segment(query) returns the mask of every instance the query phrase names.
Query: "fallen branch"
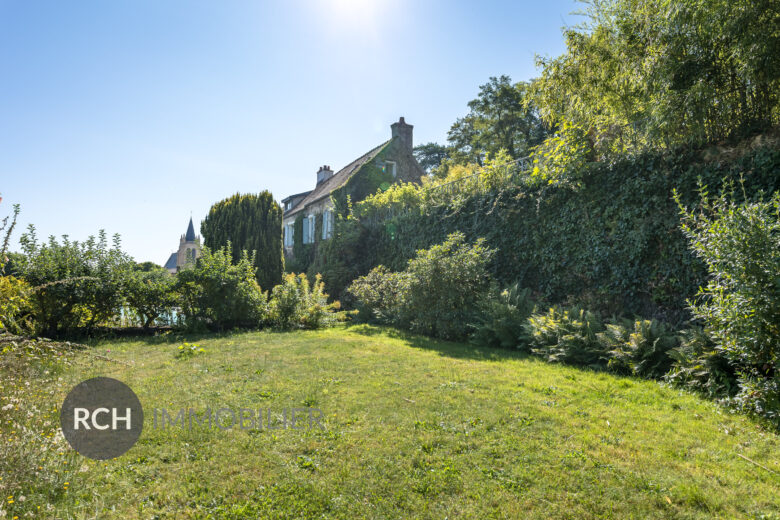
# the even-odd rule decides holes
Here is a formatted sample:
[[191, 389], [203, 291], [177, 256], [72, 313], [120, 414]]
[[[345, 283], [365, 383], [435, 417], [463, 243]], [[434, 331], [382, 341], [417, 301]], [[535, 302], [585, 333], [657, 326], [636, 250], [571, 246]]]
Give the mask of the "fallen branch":
[[735, 452], [736, 455], [745, 460], [753, 464], [758, 467], [763, 469], [773, 474], [777, 475], [778, 473], [771, 469], [763, 465], [758, 463], [743, 455]]

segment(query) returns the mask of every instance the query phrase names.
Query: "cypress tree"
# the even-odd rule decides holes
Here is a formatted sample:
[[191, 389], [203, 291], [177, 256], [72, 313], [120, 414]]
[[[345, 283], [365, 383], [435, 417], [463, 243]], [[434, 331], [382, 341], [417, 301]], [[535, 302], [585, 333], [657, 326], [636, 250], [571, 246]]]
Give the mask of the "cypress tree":
[[284, 267], [283, 260], [282, 231], [282, 210], [268, 190], [258, 194], [236, 194], [213, 205], [200, 228], [206, 245], [214, 251], [231, 243], [231, 252], [234, 263], [240, 259], [243, 251], [256, 252], [255, 263], [257, 280], [263, 290], [269, 290], [280, 283]]

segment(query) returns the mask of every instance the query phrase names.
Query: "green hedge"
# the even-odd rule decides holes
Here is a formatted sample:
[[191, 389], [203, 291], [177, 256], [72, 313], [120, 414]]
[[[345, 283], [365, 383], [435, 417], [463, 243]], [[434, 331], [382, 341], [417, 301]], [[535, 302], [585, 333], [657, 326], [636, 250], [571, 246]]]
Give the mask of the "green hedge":
[[505, 286], [516, 282], [532, 290], [535, 297], [553, 303], [576, 303], [607, 314], [639, 315], [677, 322], [688, 317], [686, 299], [693, 296], [706, 277], [704, 265], [692, 255], [681, 231], [678, 210], [671, 193], [676, 188], [685, 204], [692, 207], [698, 199], [697, 189], [700, 181], [716, 192], [727, 181], [743, 178], [748, 199], [760, 189], [770, 193], [780, 189], [780, 148], [771, 144], [734, 152], [719, 150], [666, 154], [648, 153], [611, 162], [589, 163], [573, 178], [554, 184], [526, 181], [496, 191], [452, 199], [447, 203], [418, 205], [385, 220], [342, 216], [336, 220], [334, 239], [307, 259], [307, 269], [322, 272], [329, 291], [349, 303], [349, 298], [343, 292], [349, 281], [381, 264], [400, 271], [416, 251], [444, 241], [451, 232], [462, 231], [469, 241], [485, 237], [487, 246], [498, 251], [489, 267], [494, 278]]

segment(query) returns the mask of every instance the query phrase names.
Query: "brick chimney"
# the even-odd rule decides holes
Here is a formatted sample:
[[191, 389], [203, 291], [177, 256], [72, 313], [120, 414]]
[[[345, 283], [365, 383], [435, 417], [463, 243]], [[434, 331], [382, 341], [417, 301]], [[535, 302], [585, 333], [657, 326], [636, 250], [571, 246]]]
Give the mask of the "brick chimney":
[[327, 165], [321, 166], [317, 173], [317, 185], [324, 181], [333, 176], [333, 172], [328, 164]]
[[399, 121], [391, 125], [391, 132], [392, 138], [398, 137], [403, 144], [411, 151], [413, 147], [413, 125], [410, 125], [405, 122], [404, 117], [400, 117]]

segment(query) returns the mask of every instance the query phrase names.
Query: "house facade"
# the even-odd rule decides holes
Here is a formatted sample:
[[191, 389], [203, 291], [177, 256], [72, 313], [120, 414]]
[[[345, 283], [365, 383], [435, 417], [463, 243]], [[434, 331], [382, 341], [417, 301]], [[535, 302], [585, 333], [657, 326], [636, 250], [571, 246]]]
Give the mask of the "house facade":
[[312, 190], [289, 196], [282, 200], [283, 213], [283, 241], [286, 254], [291, 255], [297, 239], [303, 244], [312, 244], [332, 237], [334, 221], [334, 198], [344, 200], [348, 195], [354, 203], [384, 187], [397, 182], [419, 182], [425, 172], [413, 156], [413, 126], [406, 123], [402, 116], [398, 122], [391, 124], [391, 138], [370, 150], [335, 173], [330, 166], [321, 166], [316, 175], [316, 185]]

